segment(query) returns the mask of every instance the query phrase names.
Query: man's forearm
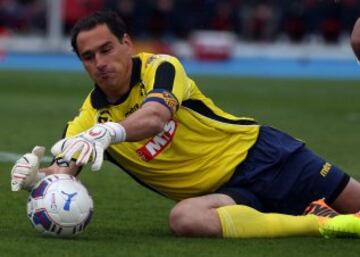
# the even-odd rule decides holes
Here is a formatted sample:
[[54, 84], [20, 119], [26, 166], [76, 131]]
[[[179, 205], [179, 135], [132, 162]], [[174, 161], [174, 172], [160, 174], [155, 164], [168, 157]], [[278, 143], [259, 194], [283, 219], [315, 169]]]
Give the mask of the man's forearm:
[[166, 124], [171, 118], [171, 114], [169, 110], [161, 104], [154, 102], [149, 102], [151, 103], [146, 103], [143, 107], [129, 116], [124, 120], [119, 123], [125, 128], [126, 132], [126, 141], [138, 141], [155, 135], [161, 132]]

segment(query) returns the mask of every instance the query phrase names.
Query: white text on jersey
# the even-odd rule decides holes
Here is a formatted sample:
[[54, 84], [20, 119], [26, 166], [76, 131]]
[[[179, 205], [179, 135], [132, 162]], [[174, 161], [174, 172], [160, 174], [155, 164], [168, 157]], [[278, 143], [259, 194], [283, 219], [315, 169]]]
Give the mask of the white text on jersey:
[[156, 135], [144, 145], [136, 151], [138, 155], [142, 160], [146, 161], [150, 161], [155, 158], [158, 154], [164, 150], [167, 145], [171, 142], [174, 135], [177, 127], [177, 123], [173, 120], [170, 120], [164, 127], [163, 131], [160, 133]]

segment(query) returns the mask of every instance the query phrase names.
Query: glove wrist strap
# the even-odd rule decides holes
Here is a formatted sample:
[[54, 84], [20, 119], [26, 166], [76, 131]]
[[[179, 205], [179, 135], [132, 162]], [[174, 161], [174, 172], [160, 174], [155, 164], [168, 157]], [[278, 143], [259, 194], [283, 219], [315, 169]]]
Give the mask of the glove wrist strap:
[[117, 143], [122, 142], [126, 140], [126, 133], [125, 129], [121, 124], [114, 122], [107, 122], [102, 125], [106, 126], [111, 132], [111, 143]]

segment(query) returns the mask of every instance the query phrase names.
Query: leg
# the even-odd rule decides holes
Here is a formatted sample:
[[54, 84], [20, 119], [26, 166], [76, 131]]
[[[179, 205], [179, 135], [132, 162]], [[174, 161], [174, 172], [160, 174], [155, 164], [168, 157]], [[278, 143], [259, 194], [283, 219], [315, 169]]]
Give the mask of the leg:
[[216, 209], [217, 208], [223, 206], [236, 204], [232, 198], [223, 194], [213, 194], [186, 199], [181, 201], [170, 211], [169, 224], [171, 230], [175, 235], [186, 236], [220, 237], [222, 234], [222, 230]]
[[335, 200], [331, 205], [334, 209], [341, 213], [355, 213], [359, 211], [360, 211], [360, 183], [354, 179], [352, 177], [344, 189]]
[[242, 205], [236, 205], [232, 198], [223, 194], [212, 194], [210, 195], [186, 199], [180, 202], [173, 208], [170, 214], [170, 228], [175, 235], [185, 236], [246, 238], [263, 237], [308, 236], [320, 236], [319, 228], [320, 220], [316, 215], [299, 216], [295, 216], [272, 213], [262, 213], [252, 208]]

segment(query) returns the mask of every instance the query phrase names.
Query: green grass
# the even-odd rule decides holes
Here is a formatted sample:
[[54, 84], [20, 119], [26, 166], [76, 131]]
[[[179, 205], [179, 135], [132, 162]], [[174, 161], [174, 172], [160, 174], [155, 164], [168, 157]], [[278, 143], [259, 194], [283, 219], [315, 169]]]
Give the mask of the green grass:
[[[45, 238], [39, 235], [32, 228], [26, 217], [25, 205], [27, 192], [10, 193], [9, 174], [12, 163], [0, 163], [0, 256], [60, 256], [64, 257], [91, 256], [207, 256], [242, 256], [246, 257], [259, 256], [273, 257], [278, 256], [328, 256], [358, 256], [360, 245], [357, 240], [327, 240], [319, 238], [256, 239], [247, 240], [201, 239], [175, 237], [170, 234], [167, 223], [167, 216], [174, 203], [155, 194], [139, 186], [126, 175], [109, 164], [105, 164], [101, 172], [94, 173], [85, 167], [80, 177], [93, 195], [95, 206], [95, 212], [93, 220], [85, 233], [74, 239], [61, 239]], [[360, 178], [360, 160], [359, 156], [360, 138], [360, 83], [355, 81], [298, 80], [216, 78], [195, 77], [202, 90], [224, 109], [234, 114], [255, 117], [259, 122], [275, 126], [305, 140], [311, 148], [321, 155], [335, 163], [356, 178]], [[91, 87], [91, 83], [85, 74], [75, 73], [8, 72], [0, 71], [0, 84], [1, 133], [0, 151], [23, 153], [31, 150], [34, 145], [39, 144], [49, 147], [60, 137], [66, 121], [74, 116]]]

